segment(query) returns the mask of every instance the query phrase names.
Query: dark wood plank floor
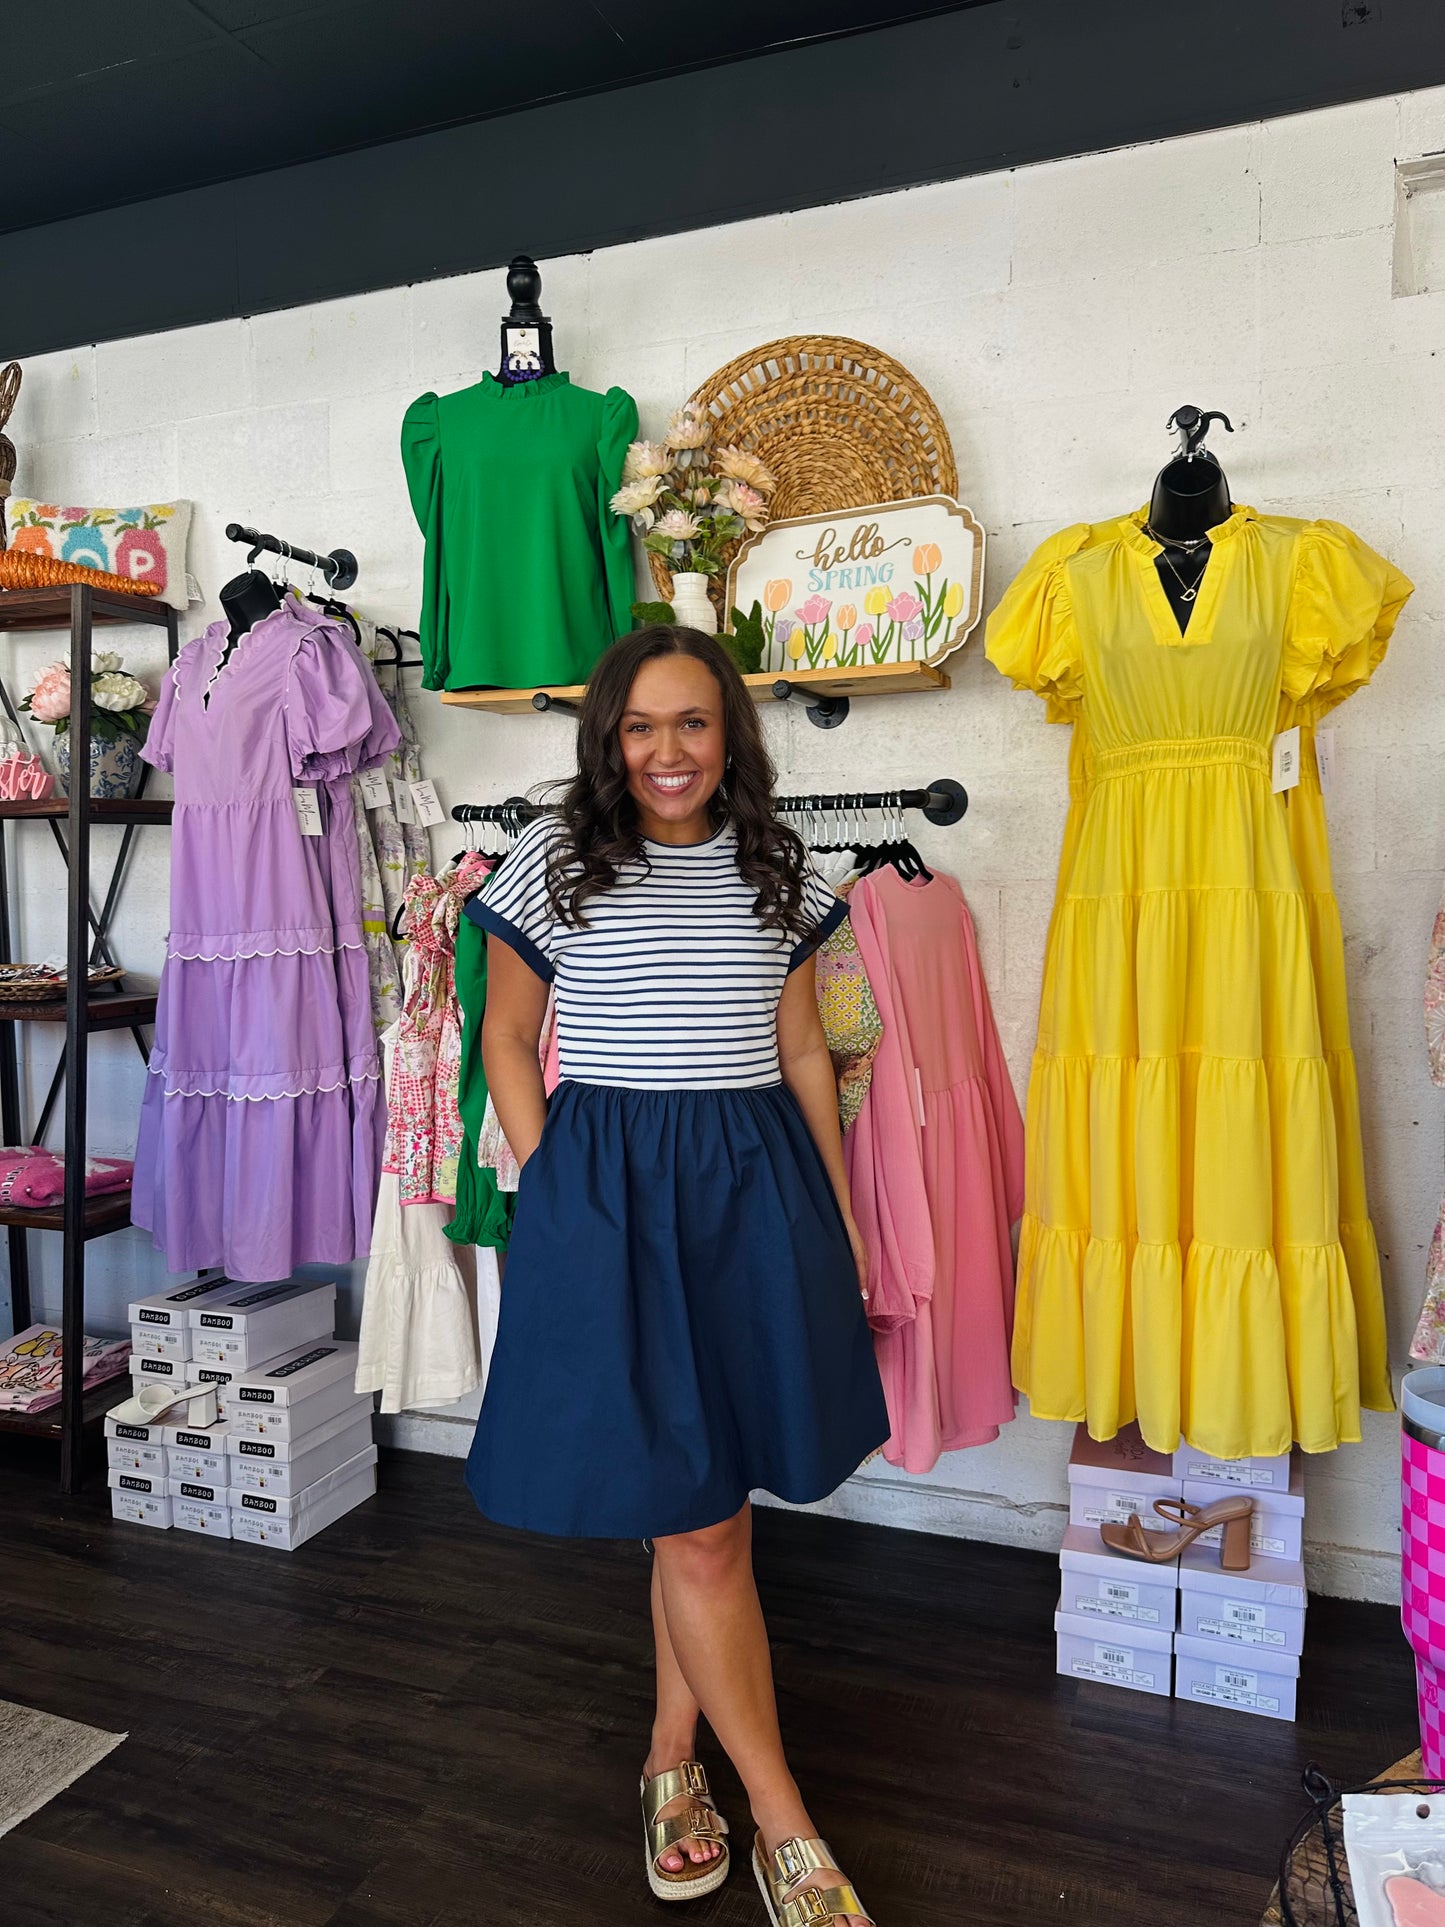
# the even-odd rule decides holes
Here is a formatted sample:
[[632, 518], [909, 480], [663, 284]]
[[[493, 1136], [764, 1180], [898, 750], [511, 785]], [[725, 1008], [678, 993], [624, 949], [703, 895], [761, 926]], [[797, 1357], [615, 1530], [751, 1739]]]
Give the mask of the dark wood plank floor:
[[[454, 1461], [386, 1454], [379, 1497], [294, 1555], [111, 1524], [103, 1490], [59, 1501], [53, 1455], [7, 1444], [0, 1451], [0, 1696], [131, 1736], [98, 1767], [0, 1842], [0, 1920], [9, 1927], [626, 1927], [671, 1918], [645, 1892], [635, 1788], [650, 1716], [645, 1554], [635, 1545], [554, 1543], [491, 1529], [473, 1512]], [[1057, 1680], [1052, 1667], [1057, 1568], [1044, 1556], [793, 1515], [759, 1512], [756, 1555], [774, 1640], [784, 1728], [813, 1811], [884, 1927], [1256, 1927], [1281, 1840], [1300, 1810], [1299, 1771], [1312, 1758], [1344, 1782], [1371, 1776], [1415, 1745], [1412, 1669], [1391, 1610], [1320, 1600], [1313, 1604], [1297, 1727]], [[763, 1910], [741, 1857], [725, 1890], [687, 1909], [688, 1923], [760, 1927]], [[746, 1840], [746, 1814], [736, 1781], [713, 1747], [706, 1755], [722, 1805]]]

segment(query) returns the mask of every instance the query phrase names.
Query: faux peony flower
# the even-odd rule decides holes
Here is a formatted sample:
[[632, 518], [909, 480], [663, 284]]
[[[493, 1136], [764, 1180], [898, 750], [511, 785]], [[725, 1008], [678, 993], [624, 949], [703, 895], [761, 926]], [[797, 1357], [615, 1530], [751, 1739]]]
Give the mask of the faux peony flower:
[[805, 625], [811, 626], [826, 620], [832, 608], [831, 599], [815, 594], [810, 597], [796, 610], [796, 614]]
[[624, 484], [666, 475], [672, 466], [671, 456], [668, 450], [660, 444], [647, 441], [635, 441], [628, 448], [622, 478]]
[[664, 438], [667, 448], [674, 451], [691, 451], [705, 447], [710, 439], [710, 429], [706, 419], [697, 412], [692, 404], [686, 404], [671, 415]]
[[92, 653], [92, 675], [97, 678], [103, 675], [121, 670], [122, 666], [122, 658], [118, 653], [106, 651]]
[[58, 663], [47, 668], [38, 679], [29, 699], [29, 711], [37, 720], [51, 724], [68, 719], [72, 700], [68, 665]]
[[651, 476], [625, 483], [612, 497], [609, 505], [613, 513], [621, 517], [630, 517], [640, 515], [651, 509], [663, 491], [662, 477]]
[[894, 596], [886, 605], [886, 611], [890, 618], [906, 624], [921, 614], [923, 604], [913, 593], [904, 591]]
[[96, 707], [112, 712], [122, 712], [140, 707], [147, 700], [147, 692], [143, 684], [127, 673], [107, 673], [98, 678], [92, 687], [93, 700]]
[[658, 535], [674, 541], [690, 541], [697, 537], [700, 525], [696, 517], [681, 509], [671, 509], [657, 519], [654, 532]]
[[748, 451], [735, 447], [725, 447], [715, 451], [714, 464], [719, 474], [737, 480], [764, 494], [770, 494], [777, 486], [776, 478], [760, 458]]
[[730, 480], [724, 482], [717, 492], [717, 501], [740, 516], [750, 531], [757, 532], [767, 525], [768, 505], [765, 496], [743, 481]]

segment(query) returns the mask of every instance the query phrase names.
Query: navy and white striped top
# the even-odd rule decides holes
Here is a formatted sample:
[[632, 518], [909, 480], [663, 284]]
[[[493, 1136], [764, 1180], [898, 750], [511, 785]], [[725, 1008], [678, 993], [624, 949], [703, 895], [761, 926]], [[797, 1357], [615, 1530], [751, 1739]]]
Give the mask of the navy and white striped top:
[[616, 887], [584, 903], [585, 928], [572, 928], [554, 919], [546, 904], [545, 871], [548, 848], [560, 829], [547, 816], [530, 825], [484, 890], [469, 900], [465, 912], [490, 934], [509, 944], [544, 981], [555, 982], [560, 1072], [564, 1079], [636, 1089], [742, 1089], [779, 1083], [776, 1012], [786, 976], [847, 916], [846, 906], [813, 868], [805, 873], [805, 906], [816, 927], [803, 943], [761, 927], [752, 907], [755, 893], [737, 872], [735, 832], [727, 824], [705, 842], [684, 847], [645, 842], [646, 860], [625, 865]]

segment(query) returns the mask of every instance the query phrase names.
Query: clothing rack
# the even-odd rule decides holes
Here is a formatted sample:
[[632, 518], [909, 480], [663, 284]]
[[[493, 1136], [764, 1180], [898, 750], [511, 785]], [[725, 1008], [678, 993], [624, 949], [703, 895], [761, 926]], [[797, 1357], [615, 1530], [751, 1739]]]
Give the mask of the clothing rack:
[[[935, 826], [949, 826], [961, 820], [968, 808], [968, 794], [955, 779], [943, 778], [921, 787], [866, 792], [820, 793], [775, 798], [773, 807], [778, 814], [819, 813], [833, 811], [919, 810]], [[450, 815], [458, 822], [492, 822], [520, 826], [548, 813], [547, 809], [518, 796], [498, 804], [454, 804]]]
[[235, 523], [229, 523], [224, 531], [228, 540], [249, 545], [248, 563], [253, 563], [263, 550], [321, 571], [330, 587], [335, 590], [348, 588], [355, 583], [359, 571], [356, 556], [345, 548], [336, 548], [324, 555], [290, 543], [282, 538]]

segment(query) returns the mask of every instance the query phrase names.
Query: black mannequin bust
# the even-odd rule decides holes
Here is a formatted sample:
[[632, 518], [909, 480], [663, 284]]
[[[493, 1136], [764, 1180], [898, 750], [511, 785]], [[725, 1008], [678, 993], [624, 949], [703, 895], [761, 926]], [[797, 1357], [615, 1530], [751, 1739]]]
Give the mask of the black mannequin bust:
[[281, 606], [283, 596], [273, 579], [252, 567], [226, 583], [219, 592], [219, 599], [228, 624], [227, 639], [217, 671], [225, 665], [241, 637]]
[[1148, 533], [1164, 546], [1156, 561], [1157, 572], [1182, 632], [1186, 630], [1212, 551], [1207, 532], [1229, 518], [1232, 506], [1228, 482], [1216, 458], [1202, 444], [1212, 421], [1221, 421], [1228, 432], [1233, 432], [1227, 417], [1215, 410], [1205, 414], [1189, 405], [1178, 410], [1169, 425], [1181, 435], [1181, 451], [1156, 477], [1150, 501]]
[[513, 302], [509, 315], [503, 318], [501, 332], [501, 360], [496, 379], [508, 386], [535, 380], [555, 372], [551, 319], [543, 314], [540, 307], [541, 275], [531, 257], [518, 254], [509, 265], [507, 287]]
[[227, 582], [219, 592], [219, 599], [228, 623], [228, 640], [231, 645], [268, 615], [280, 607], [283, 599], [283, 594], [271, 577], [253, 568]]

